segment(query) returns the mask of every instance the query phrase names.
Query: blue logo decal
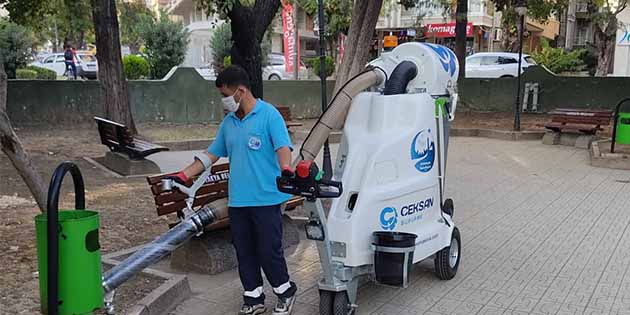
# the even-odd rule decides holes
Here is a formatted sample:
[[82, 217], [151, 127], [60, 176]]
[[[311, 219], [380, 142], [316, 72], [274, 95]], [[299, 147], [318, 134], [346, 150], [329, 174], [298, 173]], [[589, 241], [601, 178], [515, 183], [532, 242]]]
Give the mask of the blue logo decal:
[[381, 227], [385, 230], [392, 230], [396, 227], [398, 215], [396, 209], [392, 207], [386, 207], [381, 211], [380, 215], [380, 219]]
[[619, 44], [623, 44], [624, 42], [629, 43], [630, 43], [630, 31], [625, 31], [624, 35], [622, 36], [620, 42], [619, 40]]
[[435, 155], [435, 146], [432, 133], [430, 129], [426, 129], [419, 132], [413, 139], [411, 146], [411, 160], [416, 162], [415, 166], [417, 170], [424, 173], [429, 172], [432, 168], [434, 163]]
[[443, 46], [427, 43], [423, 44], [427, 46], [433, 50], [438, 56], [444, 70], [445, 71], [451, 75], [449, 76], [454, 76], [457, 65], [457, 58], [453, 52], [449, 49]]
[[256, 136], [250, 136], [248, 143], [249, 148], [253, 149], [254, 150], [259, 150], [261, 146], [261, 139]]

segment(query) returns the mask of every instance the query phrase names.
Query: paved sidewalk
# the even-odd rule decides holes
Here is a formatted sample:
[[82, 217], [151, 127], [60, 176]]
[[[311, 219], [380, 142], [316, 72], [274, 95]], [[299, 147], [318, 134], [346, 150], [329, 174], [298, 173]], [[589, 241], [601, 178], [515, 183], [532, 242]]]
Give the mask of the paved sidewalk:
[[[630, 314], [630, 172], [589, 167], [587, 151], [563, 146], [545, 146], [538, 142], [510, 142], [480, 138], [453, 138], [449, 151], [447, 192], [455, 200], [455, 218], [462, 235], [462, 259], [457, 277], [449, 281], [440, 281], [433, 274], [432, 261], [426, 261], [416, 266], [412, 274], [409, 289], [399, 289], [368, 284], [359, 289], [359, 314]], [[241, 289], [236, 270], [214, 276], [189, 274], [194, 296], [177, 307], [172, 315], [237, 314], [241, 301]], [[313, 241], [303, 240], [293, 254], [287, 257], [292, 277], [301, 290], [293, 314], [318, 314], [318, 294], [316, 283], [319, 276], [318, 256]], [[268, 307], [272, 307], [275, 300], [268, 284], [265, 288]]]

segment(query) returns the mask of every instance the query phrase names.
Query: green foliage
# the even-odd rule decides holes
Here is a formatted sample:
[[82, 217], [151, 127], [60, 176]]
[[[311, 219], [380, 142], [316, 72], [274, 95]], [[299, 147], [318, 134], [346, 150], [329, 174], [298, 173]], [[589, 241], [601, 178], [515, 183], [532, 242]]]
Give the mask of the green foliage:
[[[569, 0], [526, 0], [527, 12], [527, 17], [532, 18], [543, 23], [549, 20], [553, 15], [563, 11], [568, 6]], [[519, 1], [520, 0], [493, 0], [496, 10], [503, 13], [502, 19], [506, 21], [511, 25], [516, 25], [518, 17], [514, 9]]]
[[[328, 0], [324, 2], [324, 10], [326, 25], [327, 37], [338, 38], [340, 33], [347, 33], [351, 23], [351, 16], [353, 8], [353, 0]], [[318, 14], [318, 0], [294, 0], [308, 15], [316, 17]]]
[[12, 79], [16, 77], [16, 70], [26, 65], [31, 51], [32, 39], [32, 35], [28, 29], [22, 26], [4, 20], [0, 20], [0, 60], [3, 62], [5, 70], [9, 79]]
[[142, 28], [141, 36], [145, 44], [144, 52], [150, 67], [150, 76], [154, 79], [160, 79], [169, 72], [171, 68], [180, 64], [184, 61], [187, 47], [189, 40], [189, 34], [182, 23], [171, 21], [166, 13], [163, 13], [158, 21], [144, 24]]
[[223, 57], [223, 67], [226, 68], [232, 65], [231, 58], [231, 56], [230, 55]]
[[541, 42], [542, 50], [531, 55], [539, 65], [543, 65], [551, 71], [555, 73], [580, 71], [584, 69], [585, 65], [582, 59], [586, 52], [584, 49], [578, 49], [567, 53], [564, 49], [551, 47], [547, 41], [543, 39]]
[[128, 55], [123, 58], [123, 68], [125, 75], [128, 80], [135, 80], [145, 78], [149, 75], [149, 63], [143, 58], [139, 56], [135, 55]]
[[[325, 65], [326, 77], [330, 76], [334, 73], [335, 69], [335, 63], [332, 57], [326, 55], [325, 60]], [[320, 59], [318, 58], [310, 58], [307, 60], [309, 68], [312, 68], [313, 73], [317, 75], [319, 78], [320, 74]]]
[[143, 42], [141, 34], [144, 25], [150, 23], [155, 20], [155, 18], [152, 11], [148, 9], [143, 0], [125, 1], [118, 0], [117, 6], [119, 13], [121, 44], [129, 46], [132, 54], [138, 53], [141, 46], [142, 46]]
[[36, 72], [37, 76], [36, 78], [40, 80], [56, 80], [57, 76], [55, 71], [48, 69], [40, 67], [34, 66], [28, 66], [23, 69], [31, 70]]
[[230, 24], [226, 22], [216, 27], [213, 32], [211, 37], [210, 44], [213, 54], [213, 65], [216, 71], [221, 71], [224, 67], [225, 62], [225, 58], [230, 55], [230, 50], [232, 46], [232, 37]]
[[37, 72], [32, 70], [24, 69], [17, 69], [16, 72], [16, 77], [17, 79], [28, 80], [33, 80], [37, 78]]
[[35, 34], [35, 44], [44, 44], [49, 40], [60, 49], [63, 45], [65, 40], [72, 42], [76, 49], [85, 43], [87, 39], [93, 38], [94, 34], [91, 10], [91, 0], [0, 0], [0, 6], [4, 4], [6, 9], [9, 13], [11, 21], [23, 26], [29, 27]]

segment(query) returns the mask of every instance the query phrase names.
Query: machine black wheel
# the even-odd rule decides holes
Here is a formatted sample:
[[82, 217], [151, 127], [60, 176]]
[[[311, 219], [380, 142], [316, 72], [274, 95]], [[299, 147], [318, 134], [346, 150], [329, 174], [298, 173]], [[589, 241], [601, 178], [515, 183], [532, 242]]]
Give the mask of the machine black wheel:
[[443, 280], [450, 280], [456, 275], [460, 260], [461, 248], [461, 243], [460, 234], [457, 228], [455, 227], [452, 234], [451, 245], [437, 252], [434, 260], [435, 266], [435, 271], [438, 277]]
[[323, 290], [320, 289], [319, 292], [320, 299], [319, 300], [319, 314], [322, 315], [333, 315], [333, 305], [335, 297], [335, 292]]
[[350, 315], [354, 314], [354, 309], [351, 307], [348, 296], [346, 291], [335, 292], [335, 294], [333, 306], [333, 314], [336, 315]]
[[442, 211], [452, 217], [453, 217], [454, 209], [454, 207], [453, 200], [449, 198], [445, 200], [443, 205], [442, 207]]

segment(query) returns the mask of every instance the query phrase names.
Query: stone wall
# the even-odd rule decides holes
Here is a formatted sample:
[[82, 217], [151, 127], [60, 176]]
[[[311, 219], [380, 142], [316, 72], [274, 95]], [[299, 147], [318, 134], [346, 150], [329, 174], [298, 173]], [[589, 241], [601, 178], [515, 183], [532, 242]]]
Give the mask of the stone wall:
[[[142, 80], [129, 82], [129, 91], [132, 110], [136, 122], [204, 123], [220, 121], [223, 117], [220, 96], [214, 86], [214, 82], [205, 80], [192, 68], [179, 68], [162, 80], [152, 81]], [[91, 123], [93, 116], [102, 115], [102, 110], [99, 101], [100, 89], [97, 81], [70, 81], [10, 80], [8, 87], [8, 113], [15, 125], [38, 124], [66, 124]], [[539, 67], [534, 67], [523, 73], [522, 84], [538, 81], [540, 90], [539, 102], [541, 111], [546, 112], [558, 107], [612, 109], [621, 98], [630, 96], [630, 77], [609, 77], [605, 78], [583, 77], [558, 77]], [[516, 78], [490, 79], [469, 78], [463, 80], [459, 86], [460, 98], [459, 111], [513, 111], [516, 92]], [[320, 81], [264, 81], [264, 99], [276, 105], [291, 106], [293, 118], [317, 118], [321, 112]], [[334, 81], [328, 81], [329, 100]]]
[[[221, 97], [212, 81], [204, 80], [193, 68], [179, 68], [164, 79], [152, 81], [146, 80], [129, 81], [129, 95], [135, 122], [203, 123], [220, 121], [223, 116]], [[103, 111], [99, 102], [100, 89], [97, 81], [56, 81], [34, 80], [10, 80], [8, 84], [8, 114], [15, 125], [31, 125], [92, 123], [92, 117], [102, 115]], [[293, 118], [317, 118], [321, 112], [320, 81], [264, 81], [264, 99], [276, 105], [291, 106]], [[329, 96], [334, 85], [332, 81], [328, 83]]]

